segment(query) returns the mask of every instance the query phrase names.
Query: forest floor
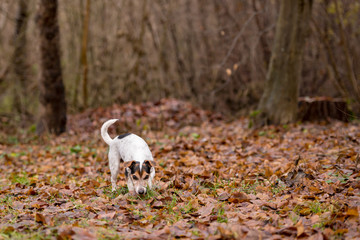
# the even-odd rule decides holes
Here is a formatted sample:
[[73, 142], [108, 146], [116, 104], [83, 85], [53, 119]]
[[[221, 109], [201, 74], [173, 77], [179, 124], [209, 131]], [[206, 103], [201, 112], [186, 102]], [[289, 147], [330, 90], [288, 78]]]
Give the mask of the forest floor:
[[[359, 123], [300, 123], [278, 127], [270, 126], [255, 130], [248, 128], [249, 118], [228, 122], [218, 115], [198, 109], [181, 101], [167, 99], [156, 103], [133, 104], [88, 110], [80, 114], [69, 116], [68, 132], [57, 137], [52, 136], [36, 137], [33, 126], [26, 130], [16, 131], [3, 119], [0, 137], [0, 239], [170, 239], [174, 238], [189, 239], [282, 239], [286, 238], [327, 239], [360, 238], [360, 222], [359, 218], [360, 204], [360, 127]], [[110, 131], [112, 137], [129, 130], [143, 137], [148, 143], [157, 163], [156, 187], [142, 198], [129, 195], [122, 173], [118, 179], [119, 190], [115, 193], [110, 192], [110, 176], [107, 159], [107, 145], [102, 141], [99, 130], [103, 122], [111, 117], [120, 119]]]

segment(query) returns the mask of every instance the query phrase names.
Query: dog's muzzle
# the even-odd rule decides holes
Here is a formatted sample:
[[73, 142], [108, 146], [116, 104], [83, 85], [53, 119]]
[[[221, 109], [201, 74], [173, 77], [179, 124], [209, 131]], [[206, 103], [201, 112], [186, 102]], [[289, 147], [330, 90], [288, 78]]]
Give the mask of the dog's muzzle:
[[146, 194], [146, 188], [141, 187], [141, 189], [140, 187], [137, 191], [137, 193], [140, 195]]

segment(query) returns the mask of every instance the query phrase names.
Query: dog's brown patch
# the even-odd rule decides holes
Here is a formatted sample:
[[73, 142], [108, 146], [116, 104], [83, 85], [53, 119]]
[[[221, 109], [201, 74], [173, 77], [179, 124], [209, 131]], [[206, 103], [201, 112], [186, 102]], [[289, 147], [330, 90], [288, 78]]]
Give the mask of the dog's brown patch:
[[155, 162], [153, 161], [146, 160], [143, 164], [141, 170], [140, 169], [140, 162], [134, 161], [124, 162], [125, 170], [125, 175], [127, 179], [129, 176], [127, 169], [128, 168], [130, 169], [130, 173], [132, 177], [135, 181], [143, 179], [146, 180], [149, 178], [150, 170], [151, 172], [151, 167], [153, 167], [153, 164], [150, 162]]
[[132, 166], [137, 162], [133, 161], [126, 161], [128, 162], [124, 162], [124, 167], [127, 168], [132, 168]]

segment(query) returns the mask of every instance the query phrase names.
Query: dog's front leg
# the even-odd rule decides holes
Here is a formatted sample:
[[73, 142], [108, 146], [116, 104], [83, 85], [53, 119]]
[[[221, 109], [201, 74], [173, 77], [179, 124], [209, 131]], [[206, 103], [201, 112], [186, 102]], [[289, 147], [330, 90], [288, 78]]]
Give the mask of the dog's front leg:
[[151, 167], [150, 172], [150, 176], [148, 181], [148, 185], [151, 190], [152, 188], [152, 182], [155, 176], [155, 168], [153, 167]]

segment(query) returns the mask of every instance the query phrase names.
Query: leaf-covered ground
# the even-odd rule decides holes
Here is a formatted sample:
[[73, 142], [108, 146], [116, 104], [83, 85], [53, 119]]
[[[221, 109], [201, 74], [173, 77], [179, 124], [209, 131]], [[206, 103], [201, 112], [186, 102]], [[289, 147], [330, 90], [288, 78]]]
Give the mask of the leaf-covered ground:
[[[356, 123], [347, 123], [316, 124], [306, 123], [277, 127], [267, 127], [256, 130], [248, 129], [248, 118], [228, 123], [218, 115], [197, 109], [187, 103], [167, 99], [156, 103], [132, 104], [92, 110], [69, 117], [69, 132], [58, 137], [49, 136], [38, 138], [31, 132], [33, 128], [12, 134], [3, 119], [0, 150], [0, 239], [170, 239], [174, 238], [191, 239], [281, 239], [286, 238], [323, 239], [360, 238], [359, 216], [360, 206], [360, 162], [359, 158], [360, 126]], [[124, 176], [120, 174], [118, 183], [119, 189], [116, 193], [111, 193], [107, 160], [107, 146], [101, 139], [99, 132], [102, 122], [110, 118], [119, 118], [118, 126], [111, 129], [111, 136], [130, 131], [142, 136], [149, 144], [157, 163], [156, 188], [142, 198], [129, 195], [124, 180]]]

